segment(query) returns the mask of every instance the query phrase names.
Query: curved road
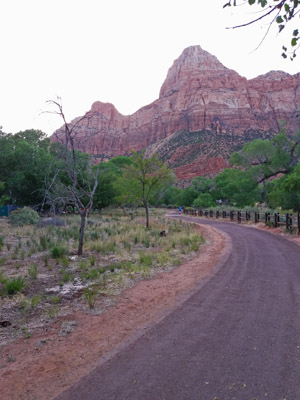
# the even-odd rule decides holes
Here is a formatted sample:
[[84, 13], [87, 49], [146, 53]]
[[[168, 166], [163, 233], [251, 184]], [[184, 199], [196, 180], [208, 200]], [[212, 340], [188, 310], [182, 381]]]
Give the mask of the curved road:
[[135, 342], [96, 369], [77, 384], [55, 399], [59, 400], [221, 400], [300, 400], [300, 247], [284, 239], [265, 232], [233, 224], [195, 219], [188, 217], [181, 217], [217, 227], [230, 235], [233, 246], [232, 252], [223, 266], [214, 276], [180, 307]]

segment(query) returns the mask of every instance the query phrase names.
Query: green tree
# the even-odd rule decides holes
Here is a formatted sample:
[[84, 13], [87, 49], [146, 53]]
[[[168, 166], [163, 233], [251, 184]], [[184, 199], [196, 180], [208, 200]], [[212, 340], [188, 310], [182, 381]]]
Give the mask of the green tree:
[[211, 194], [209, 193], [202, 193], [194, 200], [193, 205], [193, 207], [200, 208], [205, 207], [203, 208], [211, 207], [214, 205], [213, 198]]
[[245, 145], [241, 151], [234, 153], [231, 157], [230, 162], [233, 166], [237, 166], [247, 170], [250, 174], [258, 183], [262, 183], [264, 187], [264, 200], [267, 201], [267, 194], [266, 183], [270, 178], [274, 178], [280, 174], [288, 174], [300, 160], [300, 132], [297, 132], [293, 138], [289, 138], [284, 134], [280, 134], [275, 136], [270, 140], [257, 139]]
[[4, 203], [8, 200], [8, 196], [7, 196], [4, 194], [1, 193], [5, 191], [4, 190], [5, 184], [2, 182], [0, 182], [0, 207], [3, 206]]
[[201, 176], [198, 176], [192, 180], [192, 185], [191, 185], [197, 192], [202, 193], [210, 192], [213, 189], [214, 183], [213, 179]]
[[269, 189], [270, 193], [269, 194], [270, 203], [272, 207], [281, 207], [285, 209], [293, 209], [296, 211], [300, 211], [300, 163], [298, 163], [296, 167], [288, 174], [277, 179], [269, 183], [270, 187]]
[[179, 188], [175, 186], [170, 186], [170, 187], [166, 189], [163, 195], [160, 200], [160, 204], [170, 205], [174, 205], [178, 206], [182, 204], [182, 189]]
[[194, 201], [198, 196], [200, 194], [191, 186], [187, 186], [182, 192], [181, 198], [182, 204], [183, 206], [187, 207], [192, 206], [192, 205]]
[[119, 204], [122, 203], [120, 198], [122, 190], [122, 184], [123, 168], [131, 164], [131, 161], [129, 157], [122, 156], [118, 156], [106, 162], [101, 163], [98, 179], [99, 183], [96, 190], [94, 198], [94, 206], [100, 210], [113, 204], [118, 202], [116, 199], [119, 197]]
[[45, 174], [51, 163], [52, 157], [49, 150], [50, 146], [49, 140], [43, 132], [34, 130], [26, 130], [13, 135], [0, 132], [0, 150], [1, 154], [0, 163], [0, 179], [5, 185], [4, 193], [9, 199], [8, 201], [13, 204], [28, 205], [35, 205], [39, 204], [43, 196], [40, 189], [43, 187]]
[[290, 60], [294, 59], [296, 56], [296, 52], [299, 47], [300, 40], [299, 29], [298, 25], [292, 24], [291, 21], [295, 21], [294, 17], [299, 16], [300, 0], [230, 0], [225, 3], [223, 7], [232, 6], [238, 6], [243, 4], [251, 6], [259, 5], [263, 10], [263, 12], [259, 14], [260, 15], [244, 24], [233, 27], [234, 28], [239, 28], [251, 25], [260, 21], [267, 21], [267, 28], [265, 36], [269, 31], [270, 28], [274, 23], [277, 24], [279, 33], [284, 29], [288, 29], [291, 28], [290, 33], [290, 46], [289, 44], [290, 51], [287, 47], [283, 46], [283, 51], [282, 55], [285, 59], [290, 52]]
[[243, 207], [249, 205], [251, 205], [260, 199], [257, 182], [252, 178], [249, 172], [236, 169], [226, 169], [215, 178], [216, 186], [216, 196], [224, 201], [224, 200], [228, 200], [230, 203], [239, 207]]
[[128, 194], [142, 203], [145, 209], [146, 217], [146, 228], [149, 228], [149, 202], [163, 186], [168, 185], [174, 178], [172, 170], [167, 168], [166, 164], [159, 160], [156, 154], [147, 159], [145, 156], [145, 150], [140, 153], [134, 152], [131, 158], [131, 164], [124, 168], [124, 172], [123, 181], [126, 186], [126, 191]]
[[[300, 191], [292, 186], [291, 187], [287, 181], [289, 177], [292, 173], [291, 174], [283, 176], [278, 179], [268, 182], [267, 186], [268, 192], [268, 203], [271, 208], [275, 209], [279, 207], [285, 210], [289, 210], [292, 209], [296, 211], [300, 211]], [[299, 173], [297, 178], [298, 179], [300, 178]]]

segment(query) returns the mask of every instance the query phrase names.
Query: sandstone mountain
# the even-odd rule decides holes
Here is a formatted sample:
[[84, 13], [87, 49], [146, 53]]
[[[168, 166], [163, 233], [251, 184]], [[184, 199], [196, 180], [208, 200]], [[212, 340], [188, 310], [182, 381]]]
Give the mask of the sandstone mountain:
[[[129, 116], [121, 115], [111, 103], [95, 102], [83, 120], [76, 119], [71, 123], [76, 125], [78, 148], [101, 158], [109, 158], [119, 155], [127, 155], [132, 150], [147, 149], [148, 155], [156, 151], [160, 158], [167, 162], [179, 179], [186, 180], [198, 175], [213, 176], [228, 165], [230, 154], [240, 148], [247, 142], [257, 138], [268, 138], [280, 132], [280, 121], [285, 119], [288, 133], [291, 135], [300, 128], [299, 108], [300, 104], [300, 73], [292, 75], [279, 71], [273, 71], [250, 80], [223, 66], [216, 57], [203, 50], [200, 46], [193, 46], [184, 50], [180, 57], [173, 63], [161, 88], [158, 99]], [[58, 140], [64, 136], [61, 128], [53, 134], [52, 140]]]

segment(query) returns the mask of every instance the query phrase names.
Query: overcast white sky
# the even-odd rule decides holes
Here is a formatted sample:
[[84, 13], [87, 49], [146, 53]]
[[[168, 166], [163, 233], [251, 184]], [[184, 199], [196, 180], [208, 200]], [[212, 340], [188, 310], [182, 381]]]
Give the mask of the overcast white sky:
[[189, 46], [198, 45], [216, 56], [225, 66], [235, 70], [243, 76], [251, 78], [271, 70], [284, 70], [292, 74], [300, 72], [300, 53], [293, 62], [281, 59], [281, 46], [290, 42], [281, 34], [277, 36], [277, 26], [272, 30], [260, 48], [253, 52], [263, 36], [267, 27], [266, 23], [247, 28], [229, 30], [225, 28], [251, 19], [258, 16], [254, 8], [250, 15], [248, 6], [234, 7], [223, 9], [224, 0], [0, 0], [0, 124], [5, 132], [16, 132], [31, 128], [40, 129], [49, 134], [63, 124], [55, 115], [39, 113], [50, 108], [44, 102], [61, 97], [68, 120], [84, 114], [95, 101], [112, 102], [122, 114], [130, 114], [158, 98], [160, 88], [174, 60]]

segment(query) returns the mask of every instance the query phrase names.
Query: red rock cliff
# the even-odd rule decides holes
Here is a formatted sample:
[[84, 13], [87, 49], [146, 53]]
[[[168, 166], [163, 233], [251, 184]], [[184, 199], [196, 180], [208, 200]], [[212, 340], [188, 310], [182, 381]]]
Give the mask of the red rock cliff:
[[[147, 148], [149, 153], [156, 152], [173, 168], [180, 179], [190, 178], [197, 175], [214, 175], [226, 166], [231, 152], [257, 137], [270, 137], [279, 132], [279, 120], [286, 120], [288, 132], [291, 133], [300, 128], [300, 119], [298, 112], [300, 101], [300, 74], [290, 75], [276, 70], [251, 80], [242, 77], [236, 72], [225, 67], [212, 55], [205, 51], [199, 46], [193, 46], [184, 50], [180, 57], [173, 63], [161, 88], [159, 99], [129, 116], [121, 115], [112, 104], [95, 102], [91, 109], [77, 127], [77, 141], [79, 149], [101, 156], [109, 157], [128, 154], [131, 149], [136, 150]], [[62, 130], [58, 130], [52, 137], [52, 141], [62, 137]]]

